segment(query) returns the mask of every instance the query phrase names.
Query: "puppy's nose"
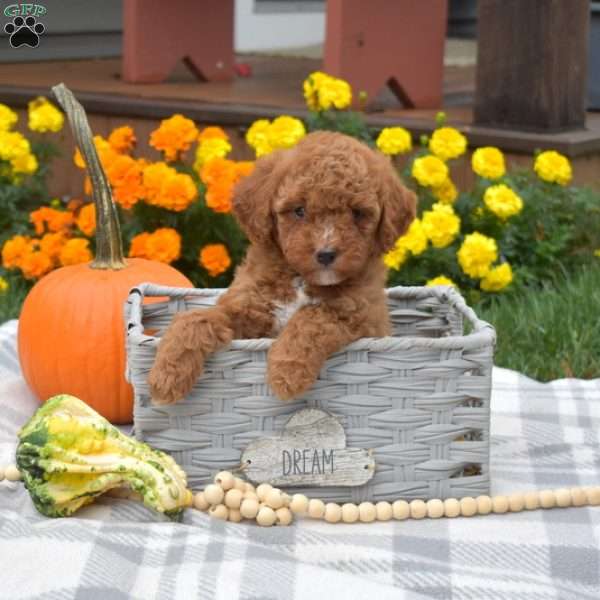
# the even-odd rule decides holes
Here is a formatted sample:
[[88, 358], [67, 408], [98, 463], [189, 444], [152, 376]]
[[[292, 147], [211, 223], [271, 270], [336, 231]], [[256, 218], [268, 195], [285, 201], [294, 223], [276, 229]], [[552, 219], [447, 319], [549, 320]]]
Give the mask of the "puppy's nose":
[[317, 252], [317, 260], [322, 266], [327, 266], [333, 263], [336, 257], [336, 251], [328, 249]]

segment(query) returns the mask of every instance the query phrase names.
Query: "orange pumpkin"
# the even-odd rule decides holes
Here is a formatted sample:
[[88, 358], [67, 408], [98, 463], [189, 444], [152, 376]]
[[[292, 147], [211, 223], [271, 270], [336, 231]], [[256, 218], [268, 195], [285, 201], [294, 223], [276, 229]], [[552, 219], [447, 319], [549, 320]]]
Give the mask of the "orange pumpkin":
[[132, 421], [133, 394], [131, 387], [125, 380], [125, 339], [123, 307], [130, 289], [141, 282], [148, 281], [169, 286], [193, 287], [191, 282], [177, 270], [165, 264], [142, 259], [124, 259], [119, 225], [109, 185], [98, 159], [85, 113], [68, 89], [61, 84], [52, 89], [65, 110], [92, 180], [97, 219], [96, 256], [94, 262], [61, 268], [42, 278], [31, 290], [24, 303], [20, 317], [18, 335], [19, 358], [25, 379], [40, 401], [61, 393], [71, 394], [81, 399], [113, 423], [128, 423]]

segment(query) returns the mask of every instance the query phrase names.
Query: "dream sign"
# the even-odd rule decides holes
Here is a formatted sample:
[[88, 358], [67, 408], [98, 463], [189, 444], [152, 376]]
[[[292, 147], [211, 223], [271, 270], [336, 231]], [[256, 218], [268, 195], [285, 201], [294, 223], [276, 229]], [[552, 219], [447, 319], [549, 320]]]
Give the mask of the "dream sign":
[[286, 424], [281, 434], [275, 437], [261, 438], [251, 443], [242, 454], [242, 464], [245, 465], [244, 473], [252, 482], [267, 482], [279, 486], [360, 486], [370, 480], [375, 470], [375, 462], [369, 450], [360, 448], [347, 448], [344, 429], [336, 417], [322, 410], [309, 408], [295, 413]]

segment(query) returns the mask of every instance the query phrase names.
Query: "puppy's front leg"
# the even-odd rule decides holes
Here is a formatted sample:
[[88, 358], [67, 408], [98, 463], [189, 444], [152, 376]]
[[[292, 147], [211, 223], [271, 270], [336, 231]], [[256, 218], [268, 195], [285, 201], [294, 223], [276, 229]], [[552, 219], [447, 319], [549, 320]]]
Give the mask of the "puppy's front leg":
[[268, 382], [275, 394], [282, 400], [288, 400], [303, 394], [314, 384], [327, 357], [361, 336], [324, 305], [303, 307], [292, 317], [271, 347], [268, 357]]

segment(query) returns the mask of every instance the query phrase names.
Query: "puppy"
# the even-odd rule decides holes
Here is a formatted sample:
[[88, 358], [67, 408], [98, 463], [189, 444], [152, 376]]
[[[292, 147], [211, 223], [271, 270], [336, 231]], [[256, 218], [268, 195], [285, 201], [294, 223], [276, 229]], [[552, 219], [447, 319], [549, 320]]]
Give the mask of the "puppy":
[[186, 396], [202, 372], [205, 359], [212, 353], [224, 348], [235, 338], [276, 337], [268, 354], [267, 378], [272, 391], [284, 401], [305, 393], [315, 381], [326, 358], [358, 338], [390, 335], [390, 325], [384, 290], [387, 273], [381, 257], [405, 231], [415, 216], [416, 200], [414, 193], [403, 186], [389, 158], [348, 136], [331, 132], [316, 132], [308, 135], [292, 149], [275, 152], [257, 160], [254, 172], [239, 183], [234, 191], [233, 212], [251, 243], [245, 259], [236, 271], [234, 281], [213, 308], [194, 310], [177, 314], [161, 340], [149, 378], [153, 402], [161, 404], [171, 403]]

